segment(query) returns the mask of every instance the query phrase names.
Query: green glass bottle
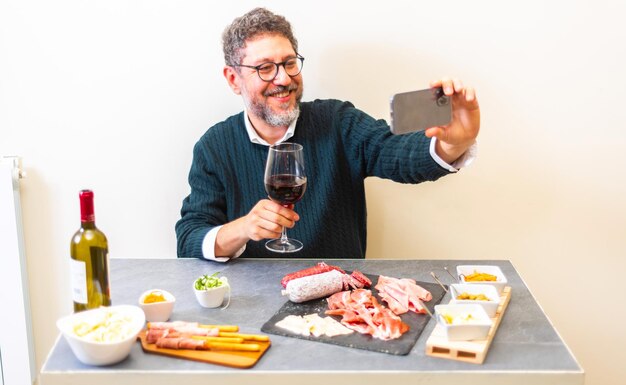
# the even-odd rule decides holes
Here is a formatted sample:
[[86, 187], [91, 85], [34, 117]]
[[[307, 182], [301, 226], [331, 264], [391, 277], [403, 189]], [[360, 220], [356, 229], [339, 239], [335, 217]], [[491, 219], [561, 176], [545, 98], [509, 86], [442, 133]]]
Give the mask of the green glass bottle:
[[72, 294], [75, 312], [111, 305], [109, 281], [108, 245], [106, 235], [95, 226], [94, 203], [94, 193], [90, 190], [81, 190], [79, 194], [81, 217], [81, 226], [72, 237], [70, 246], [71, 264]]

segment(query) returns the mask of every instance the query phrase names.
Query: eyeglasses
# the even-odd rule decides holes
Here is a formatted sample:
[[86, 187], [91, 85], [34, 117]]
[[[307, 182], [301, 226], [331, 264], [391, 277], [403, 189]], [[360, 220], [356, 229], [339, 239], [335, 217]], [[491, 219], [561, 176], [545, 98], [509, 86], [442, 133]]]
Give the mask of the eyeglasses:
[[256, 66], [242, 65], [244, 64], [232, 65], [235, 67], [244, 67], [254, 69], [257, 73], [261, 80], [268, 82], [272, 81], [277, 77], [280, 65], [290, 77], [295, 77], [302, 71], [304, 58], [300, 54], [295, 54], [298, 56], [279, 63], [271, 62], [267, 62]]

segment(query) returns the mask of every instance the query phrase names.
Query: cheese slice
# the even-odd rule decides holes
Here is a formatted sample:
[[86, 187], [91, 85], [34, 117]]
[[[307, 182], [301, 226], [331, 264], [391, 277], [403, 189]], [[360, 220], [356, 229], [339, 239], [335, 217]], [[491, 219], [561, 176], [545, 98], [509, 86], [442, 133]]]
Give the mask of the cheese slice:
[[353, 330], [347, 328], [337, 321], [330, 317], [321, 317], [315, 313], [313, 314], [308, 314], [303, 316], [289, 315], [284, 318], [280, 321], [276, 323], [276, 326], [289, 331], [295, 334], [302, 335], [307, 337], [312, 335], [315, 337], [325, 336], [330, 337], [353, 333]]

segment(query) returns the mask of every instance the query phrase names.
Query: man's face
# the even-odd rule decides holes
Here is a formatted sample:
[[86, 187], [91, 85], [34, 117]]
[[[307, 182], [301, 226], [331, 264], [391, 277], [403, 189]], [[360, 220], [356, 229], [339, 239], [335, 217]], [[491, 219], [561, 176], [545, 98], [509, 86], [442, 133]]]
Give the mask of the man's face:
[[[278, 127], [286, 127], [295, 119], [298, 113], [298, 105], [303, 95], [303, 85], [301, 73], [293, 77], [288, 76], [283, 67], [279, 66], [278, 75], [270, 82], [262, 81], [254, 69], [243, 67], [239, 67], [241, 78], [240, 86], [243, 99], [249, 113], [262, 120], [271, 126]], [[297, 56], [289, 40], [279, 35], [263, 35], [247, 42], [241, 65], [256, 66], [268, 62], [280, 63]]]

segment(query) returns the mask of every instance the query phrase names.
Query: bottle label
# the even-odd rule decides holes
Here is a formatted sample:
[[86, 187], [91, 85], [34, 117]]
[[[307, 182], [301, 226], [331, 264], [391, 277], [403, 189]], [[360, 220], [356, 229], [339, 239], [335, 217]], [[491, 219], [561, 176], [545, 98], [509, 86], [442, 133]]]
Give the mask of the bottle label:
[[71, 269], [72, 295], [73, 301], [77, 303], [86, 304], [88, 303], [87, 287], [86, 266], [85, 262], [77, 260], [72, 259], [70, 267]]

